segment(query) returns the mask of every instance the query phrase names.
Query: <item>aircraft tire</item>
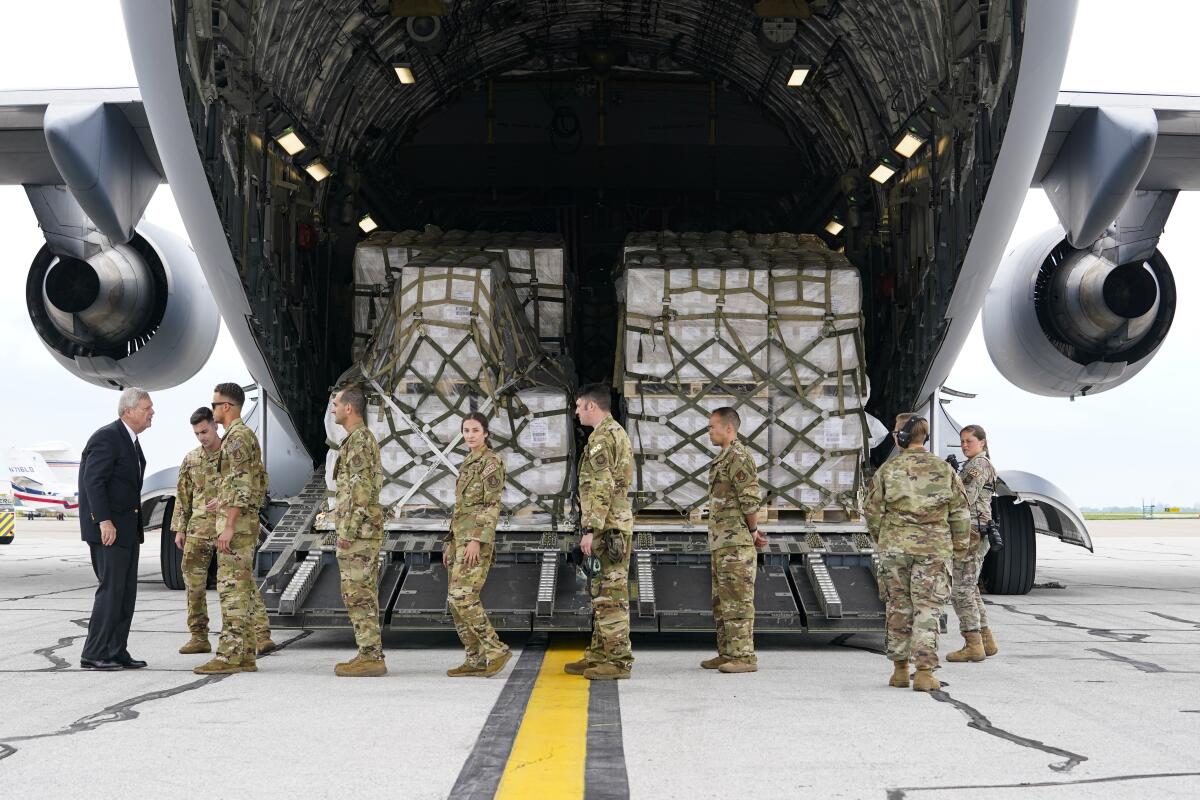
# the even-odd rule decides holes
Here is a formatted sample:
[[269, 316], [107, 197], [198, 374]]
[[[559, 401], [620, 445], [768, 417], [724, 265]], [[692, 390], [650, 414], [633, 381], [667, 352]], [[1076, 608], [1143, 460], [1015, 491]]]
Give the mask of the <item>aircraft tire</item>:
[[164, 584], [168, 588], [174, 590], [181, 590], [185, 589], [182, 571], [182, 551], [174, 544], [175, 532], [171, 529], [170, 524], [175, 498], [167, 499], [164, 511], [160, 542], [160, 565]]
[[993, 513], [1001, 528], [1004, 545], [1000, 551], [989, 551], [982, 569], [983, 582], [988, 593], [1006, 595], [1027, 594], [1033, 587], [1036, 564], [1036, 543], [1032, 515], [1028, 506], [1024, 504], [1015, 504], [1011, 497], [996, 497], [993, 503]]

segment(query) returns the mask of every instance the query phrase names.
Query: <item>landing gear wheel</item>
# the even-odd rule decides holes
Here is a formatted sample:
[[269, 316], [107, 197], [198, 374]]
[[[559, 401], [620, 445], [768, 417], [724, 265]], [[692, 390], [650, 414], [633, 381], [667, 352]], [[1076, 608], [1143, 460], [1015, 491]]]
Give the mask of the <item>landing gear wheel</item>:
[[996, 497], [993, 501], [993, 514], [1001, 529], [1004, 545], [1000, 551], [988, 551], [982, 570], [983, 582], [989, 594], [1027, 594], [1033, 587], [1036, 563], [1036, 544], [1031, 511], [1026, 504], [1015, 504], [1012, 497]]
[[163, 514], [163, 520], [160, 539], [160, 564], [163, 581], [167, 588], [174, 590], [181, 590], [185, 588], [182, 571], [182, 552], [175, 544], [175, 533], [171, 528], [170, 523], [176, 498], [170, 497], [166, 502]]

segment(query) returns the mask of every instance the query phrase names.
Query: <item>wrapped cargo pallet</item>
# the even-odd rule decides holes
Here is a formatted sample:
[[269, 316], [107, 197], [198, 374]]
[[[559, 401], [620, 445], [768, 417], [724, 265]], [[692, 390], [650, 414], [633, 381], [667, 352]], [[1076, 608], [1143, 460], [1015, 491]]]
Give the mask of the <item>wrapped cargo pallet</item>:
[[422, 231], [376, 232], [356, 249], [354, 261], [354, 281], [355, 359], [361, 355], [392, 294], [396, 272], [416, 255], [452, 251], [488, 251], [502, 254], [506, 260], [507, 271], [518, 302], [536, 333], [544, 349], [556, 355], [566, 354], [570, 316], [571, 298], [564, 268], [564, 246], [561, 237], [551, 234], [531, 232], [442, 231], [433, 225]]
[[623, 279], [623, 364], [628, 427], [637, 460], [637, 510], [670, 509], [683, 513], [697, 511], [707, 498], [707, 463], [717, 452], [707, 438], [707, 414], [719, 406], [734, 406], [743, 419], [740, 436], [756, 456], [768, 508], [811, 512], [829, 508], [858, 509], [862, 463], [875, 426], [863, 411], [869, 392], [862, 364], [861, 291], [857, 269], [814, 237], [790, 234], [662, 233], [632, 234], [626, 242]]
[[[382, 501], [394, 516], [447, 518], [452, 510], [457, 466], [467, 454], [460, 437], [461, 419], [472, 411], [483, 411], [490, 419], [492, 447], [506, 460], [507, 480], [502, 500], [504, 515], [535, 523], [563, 518], [572, 478], [573, 426], [569, 379], [541, 347], [510, 282], [504, 254], [477, 249], [429, 249], [422, 253], [406, 252], [401, 264], [389, 267], [393, 285], [390, 299], [359, 362], [339, 382], [362, 381], [368, 388], [368, 423], [380, 443], [385, 479]], [[332, 466], [345, 430], [327, 421], [329, 445], [327, 480], [332, 481]], [[363, 244], [379, 250], [378, 242]]]

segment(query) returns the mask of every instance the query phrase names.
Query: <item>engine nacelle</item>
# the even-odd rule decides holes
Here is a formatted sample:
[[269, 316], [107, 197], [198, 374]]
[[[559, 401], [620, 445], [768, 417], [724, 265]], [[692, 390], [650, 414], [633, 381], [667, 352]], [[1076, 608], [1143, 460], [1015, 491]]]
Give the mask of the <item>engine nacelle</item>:
[[1173, 320], [1176, 303], [1175, 283], [1167, 261], [1156, 249], [1148, 260], [1118, 265], [1093, 252], [1073, 249], [1064, 239], [1062, 231], [1056, 227], [1018, 246], [1006, 256], [987, 296], [983, 311], [983, 328], [990, 357], [1001, 373], [1013, 384], [1034, 394], [1065, 397], [1102, 392], [1124, 383], [1146, 366], [1164, 341]]
[[106, 248], [85, 261], [53, 253], [47, 244], [35, 257], [26, 282], [27, 307], [34, 326], [48, 350], [69, 371], [88, 382], [108, 388], [138, 386], [152, 391], [170, 388], [190, 379], [206, 362], [215, 345], [220, 318], [194, 252], [185, 240], [145, 221], [129, 243]]

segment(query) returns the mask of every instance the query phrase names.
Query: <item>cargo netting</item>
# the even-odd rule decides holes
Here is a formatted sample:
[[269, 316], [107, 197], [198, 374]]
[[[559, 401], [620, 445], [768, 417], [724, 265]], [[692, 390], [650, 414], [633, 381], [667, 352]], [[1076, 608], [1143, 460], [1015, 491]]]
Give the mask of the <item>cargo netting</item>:
[[[503, 514], [508, 518], [539, 523], [565, 518], [573, 481], [573, 423], [572, 380], [557, 358], [541, 345], [528, 307], [513, 282], [509, 248], [474, 234], [473, 247], [420, 245], [418, 250], [390, 244], [401, 234], [382, 233], [361, 244], [355, 260], [357, 278], [363, 275], [359, 268], [384, 252], [385, 288], [369, 295], [370, 308], [364, 311], [371, 334], [356, 363], [338, 383], [360, 381], [369, 389], [367, 422], [380, 444], [385, 480], [381, 500], [391, 517], [449, 517], [453, 507], [457, 467], [467, 453], [460, 434], [461, 419], [474, 410], [489, 416], [492, 446], [504, 459], [508, 476], [502, 497]], [[330, 479], [344, 430], [328, 419], [327, 473]], [[527, 286], [539, 287], [528, 271], [521, 273]], [[537, 251], [532, 248], [525, 266], [537, 264]], [[513, 238], [496, 239], [506, 246]]]
[[409, 230], [398, 232], [376, 231], [356, 248], [354, 259], [354, 355], [356, 359], [363, 353], [388, 304], [398, 272], [409, 260], [423, 252], [456, 250], [501, 252], [505, 255], [509, 278], [518, 300], [544, 349], [556, 355], [567, 355], [567, 338], [570, 327], [571, 294], [568, 274], [564, 269], [564, 246], [560, 235], [530, 232], [443, 231], [435, 226], [427, 226], [424, 231]]
[[860, 277], [856, 268], [813, 235], [655, 232], [631, 234], [625, 244], [621, 284], [623, 352], [618, 359], [626, 403], [626, 425], [636, 457], [635, 510], [672, 510], [682, 514], [698, 513], [707, 500], [707, 469], [718, 449], [708, 441], [708, 415], [719, 406], [734, 406], [742, 420], [740, 435], [756, 458], [766, 508], [810, 512], [833, 508], [854, 514], [861, 506], [862, 468], [870, 441], [878, 437], [882, 426], [863, 411], [870, 392], [863, 365]]

